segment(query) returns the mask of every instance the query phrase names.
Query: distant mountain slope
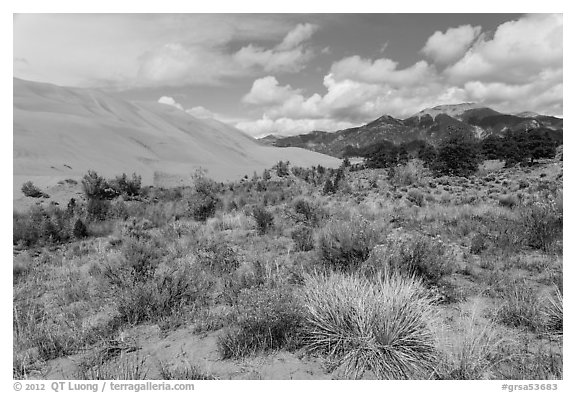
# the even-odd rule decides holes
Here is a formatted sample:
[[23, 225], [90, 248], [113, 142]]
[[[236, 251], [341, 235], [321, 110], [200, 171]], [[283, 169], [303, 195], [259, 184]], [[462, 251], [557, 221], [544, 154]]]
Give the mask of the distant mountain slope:
[[454, 105], [443, 105], [423, 110], [404, 120], [385, 115], [363, 126], [332, 132], [314, 131], [308, 134], [286, 137], [270, 135], [260, 140], [265, 143], [280, 147], [296, 146], [339, 157], [343, 157], [348, 152], [362, 149], [381, 142], [391, 142], [396, 144], [407, 143], [417, 140], [435, 144], [454, 135], [458, 135], [468, 138], [484, 138], [490, 135], [501, 135], [508, 130], [533, 130], [551, 135], [556, 140], [562, 140], [563, 120], [552, 116], [544, 116], [531, 113], [527, 116], [504, 114], [489, 108], [472, 103], [465, 103]]
[[338, 159], [298, 148], [282, 149], [263, 145], [235, 128], [213, 120], [199, 120], [182, 111], [167, 105], [132, 103], [96, 90], [69, 88], [14, 79], [14, 113], [13, 144], [14, 185], [17, 190], [24, 181], [30, 179], [41, 185], [48, 185], [58, 180], [82, 176], [88, 169], [93, 169], [106, 176], [134, 172], [141, 174], [144, 182], [168, 185], [189, 180], [190, 174], [200, 167], [207, 169], [208, 175], [218, 180], [235, 180], [270, 167], [280, 160], [288, 160], [295, 165], [306, 166], [321, 164], [332, 168], [340, 164]]

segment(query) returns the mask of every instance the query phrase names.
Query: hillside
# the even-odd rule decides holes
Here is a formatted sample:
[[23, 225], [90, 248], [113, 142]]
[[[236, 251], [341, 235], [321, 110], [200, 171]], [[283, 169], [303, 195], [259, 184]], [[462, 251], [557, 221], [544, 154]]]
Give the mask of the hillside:
[[545, 116], [533, 113], [528, 116], [524, 114], [517, 115], [503, 114], [492, 109], [472, 103], [465, 103], [454, 105], [443, 105], [423, 110], [406, 119], [397, 119], [391, 116], [385, 115], [363, 126], [332, 132], [314, 131], [308, 134], [287, 137], [283, 138], [272, 134], [259, 141], [276, 147], [300, 147], [338, 157], [343, 157], [347, 151], [365, 148], [376, 143], [391, 142], [396, 144], [407, 143], [419, 140], [434, 144], [454, 135], [461, 135], [467, 138], [484, 138], [490, 135], [501, 135], [510, 130], [536, 130], [540, 133], [544, 133], [556, 140], [562, 140], [563, 120], [552, 116]]
[[53, 85], [14, 79], [14, 123], [13, 134], [14, 194], [19, 196], [21, 184], [29, 179], [40, 186], [52, 185], [60, 180], [80, 177], [91, 168], [106, 176], [113, 176], [123, 172], [141, 174], [144, 183], [160, 185], [178, 184], [187, 181], [196, 168], [202, 167], [208, 171], [208, 176], [220, 181], [235, 180], [270, 167], [280, 160], [288, 160], [295, 165], [307, 166], [320, 164], [329, 167], [339, 166], [339, 160], [320, 154], [297, 148], [281, 149], [263, 145], [235, 128], [213, 120], [198, 120], [185, 112], [169, 106], [153, 103], [132, 103], [97, 90], [60, 87]]

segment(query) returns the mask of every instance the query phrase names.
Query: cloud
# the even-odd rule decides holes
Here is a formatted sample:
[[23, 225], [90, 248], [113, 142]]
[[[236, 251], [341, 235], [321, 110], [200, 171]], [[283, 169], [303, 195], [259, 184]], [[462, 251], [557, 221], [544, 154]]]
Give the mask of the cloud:
[[436, 63], [441, 64], [447, 64], [452, 63], [460, 59], [472, 45], [479, 36], [481, 32], [481, 26], [464, 25], [454, 28], [450, 28], [444, 33], [437, 31], [427, 39], [426, 45], [422, 48], [422, 52], [430, 58]]
[[278, 134], [286, 136], [299, 134], [309, 132], [313, 130], [328, 131], [334, 131], [359, 125], [359, 124], [329, 119], [297, 119], [285, 118], [271, 119], [265, 116], [263, 118], [255, 121], [245, 121], [237, 123], [236, 127], [246, 133], [255, 137], [261, 137], [270, 134]]
[[476, 43], [458, 62], [446, 69], [445, 73], [455, 83], [474, 80], [486, 82], [496, 82], [518, 84], [523, 84], [536, 81], [539, 77], [539, 73], [543, 70], [555, 70], [562, 69], [563, 51], [563, 16], [556, 14], [549, 14], [543, 15], [531, 14], [517, 20], [504, 23], [498, 27], [492, 39], [483, 39]]
[[216, 119], [217, 115], [213, 112], [202, 106], [197, 106], [186, 110], [186, 112], [195, 117], [201, 119]]
[[276, 48], [277, 51], [287, 51], [293, 49], [297, 47], [305, 41], [309, 40], [319, 27], [316, 25], [308, 23], [298, 25], [286, 35], [281, 44], [279, 44]]
[[290, 85], [284, 86], [280, 86], [276, 78], [272, 76], [266, 76], [268, 77], [261, 78], [254, 81], [250, 92], [243, 97], [242, 101], [249, 104], [258, 105], [263, 105], [278, 104], [288, 99], [294, 95], [299, 93], [299, 90], [292, 89]]
[[[123, 90], [130, 89], [169, 86], [222, 84], [229, 79], [261, 74], [263, 69], [276, 72], [292, 72], [300, 70], [313, 53], [305, 43], [318, 27], [311, 24], [296, 24], [302, 17], [294, 15], [222, 14], [23, 14], [14, 20], [14, 72], [17, 77], [69, 86], [113, 88]], [[269, 42], [280, 43], [271, 49], [255, 46], [253, 42], [263, 42], [262, 36]], [[237, 53], [234, 49], [240, 43], [249, 43]], [[17, 59], [26, 58], [31, 65], [26, 67]]]
[[384, 58], [378, 59], [373, 61], [369, 59], [364, 59], [359, 56], [351, 56], [334, 63], [331, 68], [331, 72], [335, 80], [344, 80], [348, 79], [361, 82], [370, 83], [377, 83], [388, 84], [394, 86], [401, 86], [412, 85], [427, 82], [433, 75], [433, 71], [426, 61], [420, 61], [409, 67], [404, 69], [397, 69], [398, 63], [390, 59]]
[[303, 69], [308, 61], [313, 57], [314, 53], [312, 49], [306, 47], [305, 43], [319, 27], [311, 24], [299, 24], [287, 34], [281, 43], [272, 49], [267, 49], [257, 46], [251, 44], [242, 48], [234, 54], [234, 60], [244, 68], [260, 67], [267, 72], [297, 72]]
[[167, 105], [172, 106], [181, 110], [184, 110], [181, 104], [175, 101], [175, 99], [171, 97], [167, 96], [163, 96], [158, 100], [158, 104], [159, 103]]
[[[330, 130], [343, 129], [345, 124], [354, 125], [363, 124], [385, 114], [401, 118], [406, 118], [425, 108], [442, 104], [455, 104], [463, 102], [476, 102], [507, 113], [514, 113], [526, 110], [553, 115], [562, 115], [563, 108], [562, 27], [562, 15], [530, 15], [499, 25], [491, 39], [477, 27], [465, 25], [434, 33], [421, 51], [435, 62], [430, 64], [422, 60], [402, 69], [397, 62], [388, 58], [369, 59], [358, 56], [349, 56], [333, 63], [328, 74], [323, 77], [324, 92], [304, 95], [302, 91], [280, 83], [272, 76], [255, 81], [245, 101], [262, 107], [262, 117], [256, 121], [239, 123], [240, 128], [254, 134], [275, 133], [287, 135], [319, 129]], [[255, 95], [257, 83], [263, 89]]]

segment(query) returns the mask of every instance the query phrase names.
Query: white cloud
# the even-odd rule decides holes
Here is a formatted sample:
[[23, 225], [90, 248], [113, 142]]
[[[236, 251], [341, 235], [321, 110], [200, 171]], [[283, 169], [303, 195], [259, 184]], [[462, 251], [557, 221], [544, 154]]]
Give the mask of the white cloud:
[[446, 70], [446, 74], [455, 83], [475, 80], [487, 82], [497, 82], [519, 84], [534, 82], [539, 78], [539, 73], [543, 70], [555, 70], [562, 69], [563, 51], [563, 16], [556, 14], [549, 14], [543, 15], [531, 14], [517, 20], [504, 23], [498, 27], [492, 39], [483, 39], [476, 43], [466, 54], [463, 58]]
[[174, 98], [167, 96], [163, 96], [158, 100], [158, 104], [159, 103], [175, 107], [181, 110], [183, 110], [183, 108], [181, 104], [177, 102], [176, 101]]
[[293, 49], [297, 47], [305, 41], [309, 40], [313, 34], [320, 28], [316, 25], [308, 23], [298, 25], [286, 35], [282, 42], [276, 48], [277, 51], [287, 51]]
[[249, 93], [242, 98], [242, 101], [249, 104], [260, 105], [278, 104], [288, 99], [294, 95], [299, 93], [299, 90], [292, 89], [290, 85], [284, 86], [280, 86], [276, 78], [272, 76], [266, 76], [266, 77], [255, 80]]
[[290, 86], [283, 86], [273, 77], [264, 78], [258, 97], [275, 97], [270, 99], [250, 100], [256, 105], [262, 105], [262, 118], [256, 121], [240, 123], [239, 127], [253, 134], [276, 133], [287, 135], [321, 129], [331, 130], [347, 128], [342, 124], [363, 124], [385, 114], [404, 119], [427, 107], [465, 102], [477, 102], [504, 112], [514, 113], [526, 110], [561, 116], [563, 111], [562, 26], [562, 15], [528, 15], [500, 25], [492, 38], [482, 34], [479, 27], [462, 26], [435, 33], [428, 40], [422, 51], [439, 65], [449, 64], [443, 71], [423, 60], [405, 68], [399, 68], [398, 63], [389, 58], [368, 59], [357, 56], [346, 57], [332, 64], [330, 71], [324, 78], [325, 92], [306, 95]]
[[314, 32], [318, 29], [318, 26], [310, 24], [299, 24], [285, 36], [284, 40], [278, 45], [271, 49], [267, 49], [257, 46], [251, 44], [242, 48], [234, 54], [234, 60], [244, 68], [259, 67], [268, 72], [297, 72], [303, 69], [308, 61], [312, 58], [314, 54], [312, 49], [308, 48], [305, 41], [309, 40]]
[[444, 34], [440, 31], [436, 31], [433, 35], [429, 37], [422, 51], [435, 62], [441, 64], [448, 64], [460, 59], [472, 45], [479, 36], [481, 32], [481, 26], [464, 25], [454, 28], [449, 28]]
[[[263, 68], [276, 71], [298, 71], [313, 53], [303, 44], [318, 27], [313, 24], [296, 25], [295, 21], [302, 18], [292, 15], [220, 14], [23, 14], [14, 20], [14, 59], [28, 59], [29, 64], [14, 60], [14, 73], [16, 77], [68, 86], [105, 87], [124, 89], [147, 87], [211, 84], [221, 83], [223, 79], [257, 74]], [[236, 61], [230, 43], [262, 41], [262, 36], [272, 42], [280, 42], [278, 47], [270, 50], [248, 45], [247, 48], [256, 48], [256, 62], [243, 62]]]
[[261, 137], [270, 134], [278, 134], [286, 136], [292, 135], [296, 135], [309, 132], [313, 130], [326, 131], [334, 131], [359, 125], [359, 124], [329, 119], [297, 119], [285, 118], [271, 119], [265, 116], [263, 118], [255, 121], [244, 121], [236, 124], [237, 128], [255, 137]]
[[186, 110], [186, 112], [195, 117], [201, 119], [216, 119], [217, 115], [213, 112], [202, 106], [197, 106]]
[[331, 68], [331, 72], [335, 80], [343, 80], [348, 79], [361, 82], [388, 84], [394, 86], [402, 86], [420, 84], [424, 82], [429, 82], [433, 75], [433, 71], [426, 61], [420, 61], [409, 67], [404, 69], [397, 69], [398, 63], [392, 60], [385, 58], [378, 59], [373, 61], [369, 59], [364, 59], [358, 56], [352, 56], [334, 63]]

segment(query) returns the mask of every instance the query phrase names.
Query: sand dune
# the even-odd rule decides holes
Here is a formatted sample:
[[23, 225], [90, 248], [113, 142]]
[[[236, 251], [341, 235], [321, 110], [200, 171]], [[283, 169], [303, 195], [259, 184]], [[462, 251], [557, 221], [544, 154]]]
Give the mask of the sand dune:
[[288, 160], [295, 165], [306, 166], [321, 164], [330, 167], [339, 166], [339, 159], [297, 148], [280, 148], [265, 146], [231, 126], [212, 120], [201, 120], [170, 106], [152, 103], [147, 104], [128, 102], [97, 90], [59, 87], [52, 85], [14, 79], [14, 137], [13, 156], [15, 194], [19, 192], [20, 184], [29, 179], [41, 186], [47, 186], [61, 179], [81, 177], [91, 168], [106, 176], [135, 172], [141, 174], [145, 183], [168, 186], [188, 181], [195, 169], [201, 167], [207, 170], [209, 176], [219, 181], [234, 180], [270, 167], [280, 160]]

